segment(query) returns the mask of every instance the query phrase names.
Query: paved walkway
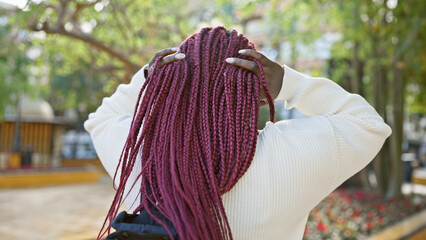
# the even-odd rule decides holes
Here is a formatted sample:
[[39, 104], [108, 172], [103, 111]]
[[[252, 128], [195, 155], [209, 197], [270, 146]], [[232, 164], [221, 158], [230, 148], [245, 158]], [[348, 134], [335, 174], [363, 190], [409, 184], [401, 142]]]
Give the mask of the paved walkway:
[[411, 240], [425, 240], [426, 238], [426, 228], [423, 229], [417, 233], [415, 234], [410, 238], [408, 239]]
[[[403, 221], [398, 223], [371, 237], [367, 240], [383, 240], [404, 239], [413, 240], [422, 239], [426, 239], [426, 238], [417, 238], [420, 236], [425, 236], [426, 232], [424, 228], [426, 223], [426, 209], [414, 215], [409, 217]], [[414, 232], [416, 234], [410, 234]], [[419, 229], [423, 229], [419, 231]]]
[[[112, 182], [108, 176], [104, 176], [99, 183], [26, 189], [0, 190], [0, 239], [15, 240], [25, 240], [29, 239], [38, 240], [49, 240], [58, 239], [69, 236], [74, 236], [72, 240], [85, 239], [92, 239], [96, 237], [95, 235], [89, 237], [88, 235], [96, 234], [102, 224], [114, 194], [112, 187]], [[80, 233], [83, 237], [75, 239]]]

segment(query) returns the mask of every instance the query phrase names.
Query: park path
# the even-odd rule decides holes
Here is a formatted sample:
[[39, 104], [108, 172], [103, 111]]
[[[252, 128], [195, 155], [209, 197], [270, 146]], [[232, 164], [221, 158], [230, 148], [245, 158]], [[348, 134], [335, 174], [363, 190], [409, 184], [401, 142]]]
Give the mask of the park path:
[[[25, 240], [29, 239], [40, 240], [50, 240], [63, 238], [69, 236], [75, 236], [90, 233], [96, 234], [102, 224], [113, 197], [114, 193], [112, 186], [112, 182], [109, 176], [103, 176], [100, 181], [96, 183], [37, 188], [21, 189], [0, 190], [0, 239], [15, 240]], [[84, 239], [92, 239], [97, 236], [93, 237]]]

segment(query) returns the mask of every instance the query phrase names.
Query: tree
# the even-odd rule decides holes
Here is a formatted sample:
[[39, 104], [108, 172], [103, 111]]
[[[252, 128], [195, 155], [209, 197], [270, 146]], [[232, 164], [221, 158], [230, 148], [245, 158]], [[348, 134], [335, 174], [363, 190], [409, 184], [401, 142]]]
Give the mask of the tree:
[[41, 94], [52, 104], [57, 114], [61, 114], [65, 109], [72, 108], [76, 109], [80, 116], [81, 122], [98, 105], [102, 95], [112, 92], [119, 83], [127, 82], [153, 55], [159, 49], [179, 43], [194, 30], [195, 26], [190, 24], [191, 19], [198, 16], [200, 11], [196, 8], [180, 9], [181, 1], [163, 1], [145, 0], [133, 1], [129, 0], [117, 1], [98, 0], [94, 1], [66, 0], [49, 0], [47, 1], [29, 1], [28, 6], [23, 10], [17, 10], [12, 20], [16, 24], [27, 31], [34, 43], [43, 50], [40, 56], [34, 61], [41, 67], [45, 67], [48, 72], [48, 85], [40, 89]]
[[17, 105], [20, 95], [28, 92], [29, 88], [28, 79], [28, 66], [31, 62], [31, 60], [27, 55], [26, 51], [31, 45], [26, 38], [26, 33], [18, 28], [13, 22], [9, 21], [10, 15], [6, 12], [8, 10], [0, 9], [0, 34], [0, 41], [1, 45], [0, 52], [0, 120], [3, 118], [6, 105]]
[[[426, 6], [421, 2], [393, 1], [369, 0], [348, 2], [336, 0], [332, 16], [337, 17], [337, 28], [347, 29], [342, 32], [343, 36], [341, 44], [335, 44], [334, 56], [339, 56], [349, 60], [345, 67], [353, 70], [348, 73], [353, 91], [361, 93], [371, 101], [378, 112], [393, 129], [393, 134], [385, 144], [382, 150], [373, 162], [374, 171], [377, 177], [379, 187], [389, 198], [401, 195], [402, 171], [402, 163], [400, 159], [403, 136], [402, 127], [405, 111], [404, 109], [425, 111], [417, 107], [426, 105], [420, 92], [407, 92], [406, 86], [412, 84], [422, 89], [425, 85], [421, 73], [425, 71], [424, 67], [411, 61], [415, 52], [419, 62], [426, 56], [424, 50], [424, 36], [419, 30], [426, 25], [422, 9]], [[407, 94], [418, 101], [408, 102]]]

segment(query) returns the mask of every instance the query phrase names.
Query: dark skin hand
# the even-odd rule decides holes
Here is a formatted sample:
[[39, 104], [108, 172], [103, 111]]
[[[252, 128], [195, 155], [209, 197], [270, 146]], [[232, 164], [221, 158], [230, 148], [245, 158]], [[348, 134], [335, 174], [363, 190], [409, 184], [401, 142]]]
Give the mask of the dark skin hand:
[[[239, 50], [239, 54], [253, 58], [259, 61], [262, 65], [268, 89], [273, 99], [277, 98], [282, 86], [282, 81], [284, 74], [284, 70], [282, 66], [275, 62], [270, 60], [262, 54], [254, 50], [250, 49], [243, 49]], [[260, 78], [260, 70], [258, 64], [254, 61], [237, 58], [227, 58], [226, 61], [228, 63], [248, 70], [254, 73], [258, 77]], [[261, 100], [260, 105], [263, 106], [267, 104], [264, 93], [263, 88], [261, 88], [259, 96]]]
[[158, 57], [164, 57], [159, 61], [158, 66], [155, 67], [157, 68], [160, 68], [165, 65], [171, 63], [184, 59], [186, 55], [182, 53], [175, 54], [171, 55], [169, 54], [176, 53], [180, 49], [176, 47], [174, 48], [170, 48], [164, 49], [156, 53], [151, 60], [148, 65], [149, 72], [154, 66], [153, 65]]
[[[239, 51], [239, 54], [253, 58], [259, 61], [262, 65], [266, 80], [266, 84], [273, 99], [277, 98], [282, 86], [282, 81], [284, 74], [284, 69], [277, 63], [269, 59], [262, 54], [254, 50], [250, 49], [243, 49]], [[167, 48], [156, 53], [148, 65], [149, 72], [154, 66], [153, 65], [155, 61], [158, 57], [163, 57], [163, 59], [159, 61], [157, 68], [159, 68], [167, 64], [181, 60], [185, 58], [185, 54], [181, 53], [175, 54], [180, 48]], [[229, 64], [243, 68], [248, 70], [252, 72], [260, 78], [260, 72], [259, 67], [256, 62], [249, 60], [238, 58], [227, 58], [226, 61]], [[260, 106], [268, 105], [262, 87], [260, 90]]]

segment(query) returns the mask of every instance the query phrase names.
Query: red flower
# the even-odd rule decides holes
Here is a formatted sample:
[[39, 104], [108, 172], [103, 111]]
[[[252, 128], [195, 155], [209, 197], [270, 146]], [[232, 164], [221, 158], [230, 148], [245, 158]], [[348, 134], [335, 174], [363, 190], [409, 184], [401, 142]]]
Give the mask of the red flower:
[[360, 207], [356, 207], [353, 212], [352, 217], [357, 218], [359, 218], [361, 214], [361, 210], [362, 211]]
[[368, 219], [372, 219], [374, 216], [375, 215], [371, 212], [368, 212], [367, 215], [366, 215]]
[[406, 199], [404, 199], [404, 203], [403, 201], [405, 207], [409, 207], [409, 201]]
[[382, 224], [383, 221], [383, 217], [381, 216], [379, 216], [378, 219], [379, 224]]
[[377, 210], [380, 211], [385, 211], [386, 210], [386, 206], [383, 204], [381, 203], [377, 205]]
[[356, 191], [355, 194], [358, 199], [364, 199], [365, 197], [365, 193], [362, 191]]
[[365, 222], [365, 227], [367, 230], [371, 230], [373, 228], [374, 224], [371, 222]]
[[321, 222], [317, 225], [316, 229], [320, 231], [326, 231], [328, 227], [327, 225]]
[[308, 227], [306, 225], [305, 228], [304, 235], [302, 236], [306, 236], [306, 235], [308, 232]]

